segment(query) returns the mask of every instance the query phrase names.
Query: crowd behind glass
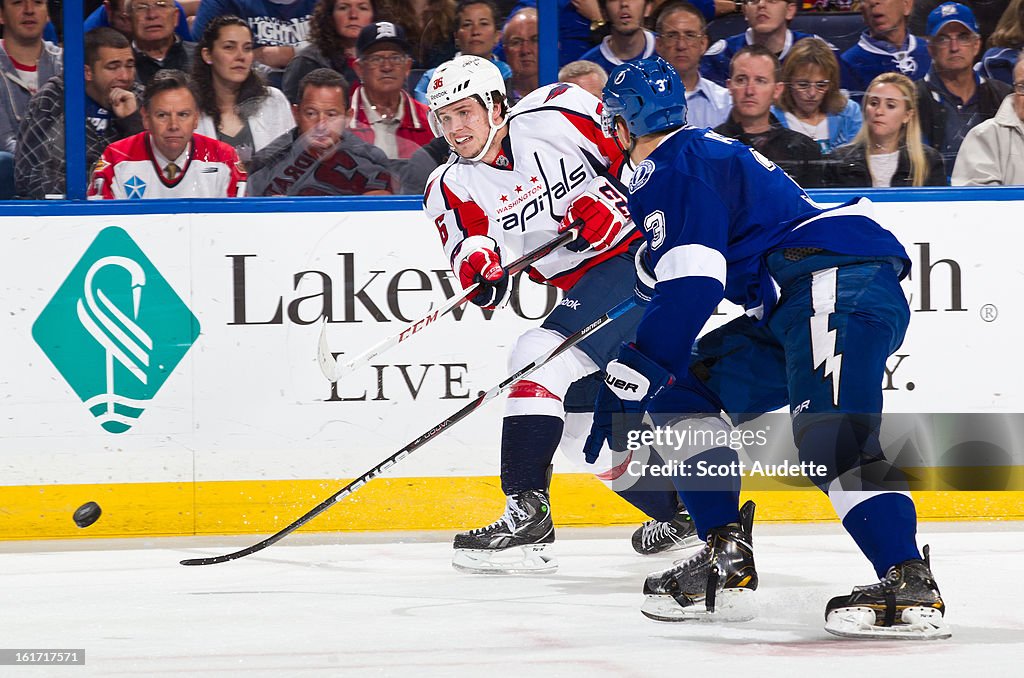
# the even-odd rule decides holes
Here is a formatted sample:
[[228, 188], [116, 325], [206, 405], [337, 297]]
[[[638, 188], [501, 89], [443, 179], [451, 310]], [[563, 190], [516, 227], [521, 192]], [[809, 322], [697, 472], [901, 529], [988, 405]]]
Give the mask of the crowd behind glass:
[[[448, 144], [435, 135], [426, 95], [435, 67], [461, 53], [491, 59], [504, 76], [509, 105], [538, 87], [539, 29], [535, 0], [86, 0], [84, 60], [86, 156], [89, 198], [122, 198], [420, 194], [431, 171], [449, 158]], [[1024, 42], [1024, 0], [955, 3], [920, 0], [558, 0], [559, 78], [599, 95], [608, 73], [621, 63], [658, 55], [676, 67], [686, 87], [688, 123], [745, 142], [785, 169], [804, 187], [1024, 185], [1024, 62], [1017, 59]], [[64, 197], [65, 133], [62, 54], [54, 24], [61, 4], [42, 0], [0, 0], [0, 83], [0, 198], [54, 199]]]

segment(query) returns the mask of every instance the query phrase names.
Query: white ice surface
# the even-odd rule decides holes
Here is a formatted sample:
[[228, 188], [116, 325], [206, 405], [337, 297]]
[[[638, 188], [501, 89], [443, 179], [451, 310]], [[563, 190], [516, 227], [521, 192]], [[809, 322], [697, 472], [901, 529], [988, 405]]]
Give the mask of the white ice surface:
[[262, 552], [234, 562], [202, 567], [180, 567], [179, 559], [234, 550], [258, 539], [218, 538], [0, 543], [0, 648], [86, 648], [86, 667], [0, 667], [1, 676], [486, 676], [580, 676], [584, 677], [705, 676], [728, 678], [917, 676], [995, 677], [1024, 675], [1024, 523], [923, 523], [919, 542], [932, 544], [933, 568], [946, 600], [953, 639], [927, 642], [841, 640], [823, 632], [823, 608], [828, 599], [874, 579], [869, 567], [837, 525], [754, 526], [762, 615], [752, 622], [729, 625], [657, 624], [639, 613], [643, 576], [670, 563], [670, 557], [645, 558], [632, 554], [625, 529], [559, 530], [556, 546], [561, 565], [557, 573], [539, 578], [460, 575], [450, 567], [450, 534], [294, 535]]

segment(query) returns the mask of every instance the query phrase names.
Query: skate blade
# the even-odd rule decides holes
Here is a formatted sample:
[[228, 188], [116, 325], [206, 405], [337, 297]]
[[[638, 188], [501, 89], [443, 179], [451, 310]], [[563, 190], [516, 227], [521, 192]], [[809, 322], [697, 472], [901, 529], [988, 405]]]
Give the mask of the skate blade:
[[559, 563], [552, 553], [547, 552], [547, 548], [551, 544], [533, 544], [497, 550], [455, 549], [452, 564], [457, 571], [475, 574], [494, 574], [505, 575], [528, 574], [542, 574], [556, 572]]
[[758, 612], [757, 602], [754, 590], [745, 588], [723, 589], [717, 593], [715, 611], [709, 613], [702, 600], [691, 606], [683, 607], [670, 595], [648, 595], [641, 608], [642, 614], [653, 620], [663, 622], [684, 622], [689, 621], [727, 623], [732, 622], [744, 622], [754, 619]]
[[908, 607], [902, 611], [901, 622], [888, 627], [875, 625], [876, 611], [867, 607], [847, 607], [836, 609], [829, 613], [824, 629], [834, 635], [846, 638], [859, 639], [930, 640], [948, 639], [952, 635], [939, 610], [926, 607]]

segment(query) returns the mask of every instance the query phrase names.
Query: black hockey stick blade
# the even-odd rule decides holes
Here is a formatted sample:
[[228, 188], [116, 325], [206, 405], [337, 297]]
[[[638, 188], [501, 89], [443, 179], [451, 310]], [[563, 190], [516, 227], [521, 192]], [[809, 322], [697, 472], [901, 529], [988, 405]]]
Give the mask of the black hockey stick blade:
[[276, 533], [257, 543], [243, 549], [223, 555], [181, 560], [180, 564], [187, 566], [216, 564], [231, 561], [256, 553], [279, 541], [331, 507], [359, 489], [368, 482], [381, 475], [416, 450], [505, 391], [513, 384], [574, 346], [609, 322], [619, 317], [634, 307], [635, 302], [632, 297], [622, 302], [588, 325], [569, 336], [561, 343], [511, 375], [452, 415], [439, 423], [350, 483], [318, 504], [292, 523]]

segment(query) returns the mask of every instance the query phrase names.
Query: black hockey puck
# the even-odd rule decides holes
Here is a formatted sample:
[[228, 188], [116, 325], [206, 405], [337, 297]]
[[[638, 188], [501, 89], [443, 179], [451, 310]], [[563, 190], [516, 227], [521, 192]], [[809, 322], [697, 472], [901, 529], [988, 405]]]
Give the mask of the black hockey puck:
[[80, 528], [84, 528], [89, 526], [96, 522], [100, 517], [102, 513], [101, 507], [95, 502], [90, 501], [79, 507], [73, 514], [73, 519], [76, 525]]

